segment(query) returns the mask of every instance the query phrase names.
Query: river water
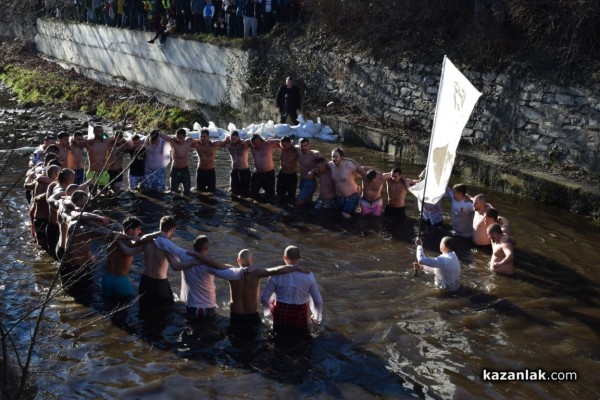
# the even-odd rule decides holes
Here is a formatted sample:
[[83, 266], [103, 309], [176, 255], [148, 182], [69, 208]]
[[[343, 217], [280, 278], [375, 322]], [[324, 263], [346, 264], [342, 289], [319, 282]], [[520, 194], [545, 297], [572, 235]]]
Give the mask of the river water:
[[[414, 259], [418, 212], [414, 198], [407, 196], [408, 221], [400, 226], [375, 218], [343, 218], [246, 201], [233, 201], [227, 192], [229, 164], [227, 153], [219, 152], [217, 163], [218, 193], [212, 196], [193, 194], [191, 200], [167, 195], [146, 196], [128, 192], [98, 201], [95, 206], [119, 221], [129, 214], [141, 217], [146, 233], [157, 229], [160, 216], [174, 214], [179, 224], [174, 241], [187, 248], [196, 235], [207, 234], [211, 241], [210, 254], [221, 261], [233, 263], [240, 248], [252, 248], [257, 265], [279, 265], [284, 247], [294, 243], [303, 251], [303, 264], [315, 272], [324, 300], [324, 321], [310, 342], [281, 343], [273, 339], [266, 324], [252, 341], [228, 334], [228, 283], [217, 280], [218, 320], [200, 327], [186, 324], [180, 303], [173, 311], [141, 316], [136, 305], [110, 316], [99, 295], [82, 305], [63, 293], [52, 299], [43, 321], [40, 341], [34, 352], [34, 370], [40, 398], [83, 399], [110, 398], [166, 399], [171, 398], [251, 399], [336, 398], [360, 399], [437, 398], [475, 399], [488, 398], [561, 398], [598, 399], [600, 390], [596, 374], [600, 367], [600, 272], [594, 263], [599, 257], [600, 228], [595, 223], [550, 206], [496, 193], [482, 187], [469, 187], [470, 194], [486, 193], [489, 201], [509, 220], [518, 245], [515, 277], [496, 276], [488, 272], [489, 253], [465, 245], [457, 252], [462, 263], [462, 290], [456, 295], [442, 294], [433, 287], [433, 275], [413, 276], [411, 265]], [[26, 202], [19, 184], [0, 204], [3, 236], [0, 290], [3, 299], [0, 311], [3, 325], [9, 326], [43, 298], [58, 266], [30, 241]], [[483, 369], [498, 371], [520, 370], [577, 371], [577, 382], [491, 382], [482, 380]], [[382, 154], [359, 148], [344, 146], [347, 156], [388, 172], [397, 162]], [[0, 190], [3, 196], [27, 168], [25, 156], [7, 162], [0, 177]], [[12, 333], [20, 350], [27, 344], [33, 316]], [[425, 231], [426, 253], [436, 256], [442, 231]], [[143, 259], [136, 256], [131, 275], [135, 287], [143, 268]], [[312, 146], [328, 156], [335, 144], [314, 142]], [[175, 292], [179, 292], [180, 276], [171, 271], [169, 276]], [[407, 176], [416, 176], [422, 167], [403, 165]], [[105, 254], [101, 242], [96, 247], [100, 267]]]

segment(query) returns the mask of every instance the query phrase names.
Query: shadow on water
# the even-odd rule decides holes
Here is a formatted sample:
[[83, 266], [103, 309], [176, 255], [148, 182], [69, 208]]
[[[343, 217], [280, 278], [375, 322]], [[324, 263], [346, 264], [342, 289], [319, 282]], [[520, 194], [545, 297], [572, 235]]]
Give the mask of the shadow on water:
[[[412, 382], [389, 371], [387, 361], [368, 351], [357, 347], [344, 335], [324, 327], [310, 337], [283, 337], [275, 335], [265, 325], [234, 327], [230, 326], [229, 319], [221, 316], [199, 323], [186, 322], [180, 305], [160, 310], [141, 311], [137, 305], [109, 314], [107, 318], [117, 327], [148, 342], [153, 346], [162, 350], [173, 351], [181, 358], [204, 361], [209, 364], [250, 371], [280, 383], [296, 385], [297, 390], [308, 396], [327, 394], [334, 397], [345, 397], [339, 385], [355, 385], [374, 396], [383, 396], [387, 398], [424, 398], [426, 389], [416, 382]], [[426, 391], [429, 398], [438, 398], [430, 391]]]

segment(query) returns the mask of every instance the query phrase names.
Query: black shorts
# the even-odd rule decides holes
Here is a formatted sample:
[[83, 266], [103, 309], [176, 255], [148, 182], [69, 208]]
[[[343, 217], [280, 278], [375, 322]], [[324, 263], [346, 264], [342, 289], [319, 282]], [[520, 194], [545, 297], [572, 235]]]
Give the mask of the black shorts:
[[385, 217], [386, 216], [391, 217], [399, 221], [404, 221], [406, 218], [405, 207], [394, 207], [387, 205], [386, 206], [384, 212]]
[[248, 196], [250, 192], [251, 173], [249, 169], [241, 169], [243, 170], [236, 169], [232, 169], [230, 175], [230, 183], [231, 193], [235, 195], [244, 196]]
[[94, 287], [93, 284], [92, 270], [90, 268], [78, 266], [67, 262], [62, 262], [59, 268], [59, 272], [62, 283], [68, 293], [73, 294], [79, 294], [90, 290]]
[[144, 306], [160, 307], [171, 306], [174, 302], [173, 293], [168, 279], [157, 279], [149, 277], [146, 275], [142, 274], [140, 280], [138, 292], [141, 296], [140, 300], [140, 304]]
[[123, 173], [122, 175], [123, 170], [121, 169], [117, 169], [119, 170], [109, 170], [107, 171], [109, 175], [110, 182], [113, 184], [115, 183], [122, 182], [123, 178]]
[[210, 170], [203, 170], [197, 169], [197, 190], [205, 192], [215, 192], [216, 188], [216, 177], [215, 170], [214, 168]]

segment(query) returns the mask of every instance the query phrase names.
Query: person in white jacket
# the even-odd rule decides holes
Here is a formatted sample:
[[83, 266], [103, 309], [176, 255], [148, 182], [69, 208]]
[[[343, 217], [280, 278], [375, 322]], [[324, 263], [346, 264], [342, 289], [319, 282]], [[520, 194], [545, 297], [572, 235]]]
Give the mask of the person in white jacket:
[[460, 285], [460, 273], [461, 271], [460, 262], [453, 249], [454, 238], [447, 236], [440, 241], [440, 250], [442, 254], [435, 258], [425, 257], [421, 238], [417, 238], [416, 242], [417, 246], [417, 262], [413, 263], [414, 270], [422, 270], [427, 273], [431, 273], [435, 274], [435, 284], [438, 288], [449, 291], [455, 291], [459, 289]]

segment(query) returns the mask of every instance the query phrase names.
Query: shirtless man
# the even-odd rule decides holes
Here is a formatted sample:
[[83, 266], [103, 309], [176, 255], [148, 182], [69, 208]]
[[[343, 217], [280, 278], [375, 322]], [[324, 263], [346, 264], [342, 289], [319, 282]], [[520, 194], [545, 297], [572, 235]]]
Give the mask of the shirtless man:
[[401, 167], [394, 167], [387, 179], [387, 183], [388, 201], [384, 213], [386, 216], [395, 218], [399, 222], [406, 220], [405, 205], [405, 200], [408, 187], [417, 182], [417, 180], [413, 180], [403, 177]]
[[57, 165], [50, 165], [47, 170], [47, 175], [36, 178], [35, 188], [33, 192], [32, 213], [37, 243], [50, 254], [49, 244], [46, 232], [50, 215], [49, 206], [46, 198], [48, 186], [52, 183], [48, 183], [55, 181], [61, 168]]
[[145, 179], [145, 170], [146, 148], [145, 146], [146, 142], [141, 140], [140, 136], [136, 134], [132, 138], [132, 147], [127, 152], [130, 157], [129, 170], [128, 177], [130, 190], [138, 189], [143, 186]]
[[93, 128], [94, 138], [84, 141], [84, 146], [87, 151], [89, 164], [89, 169], [86, 174], [87, 178], [96, 180], [96, 184], [92, 190], [92, 193], [96, 191], [98, 186], [102, 188], [106, 187], [110, 181], [110, 177], [107, 171], [107, 159], [108, 151], [114, 142], [114, 138], [108, 138], [102, 126], [98, 125]]
[[336, 207], [340, 210], [342, 215], [346, 218], [351, 218], [358, 204], [359, 200], [358, 188], [355, 180], [355, 176], [362, 176], [362, 172], [360, 166], [355, 162], [344, 159], [344, 151], [340, 148], [333, 150], [331, 156], [332, 160], [328, 164], [335, 187], [336, 195]]
[[129, 298], [135, 295], [128, 277], [134, 256], [142, 252], [146, 244], [157, 237], [160, 232], [157, 232], [140, 237], [142, 226], [142, 221], [135, 217], [127, 217], [123, 223], [123, 233], [133, 239], [131, 240], [116, 240], [110, 243], [107, 250], [107, 263], [105, 271], [102, 277], [102, 290], [104, 298]]
[[55, 200], [55, 196], [65, 192], [68, 186], [74, 183], [75, 179], [75, 174], [73, 170], [66, 168], [60, 171], [57, 176], [57, 180], [48, 186], [46, 194], [46, 201], [49, 206], [49, 214], [48, 223], [46, 229], [46, 235], [48, 243], [48, 253], [59, 262], [60, 258], [57, 253], [60, 247], [59, 245], [60, 239], [60, 224], [58, 210], [60, 205]]
[[159, 192], [163, 192], [165, 188], [165, 169], [170, 161], [170, 144], [160, 137], [158, 129], [150, 132], [149, 139], [146, 139], [144, 143], [145, 154], [144, 179], [144, 186], [147, 190]]
[[218, 149], [225, 146], [225, 141], [211, 141], [209, 135], [209, 131], [205, 129], [200, 132], [200, 140], [193, 145], [198, 156], [199, 162], [197, 172], [197, 190], [203, 192], [215, 192], [216, 188], [216, 184], [215, 161]]
[[490, 270], [496, 273], [511, 275], [514, 273], [514, 242], [511, 237], [503, 233], [501, 227], [497, 224], [492, 224], [487, 228], [487, 232], [492, 245], [492, 256], [490, 262]]
[[266, 142], [259, 134], [254, 134], [251, 139], [251, 153], [253, 157], [255, 170], [251, 175], [250, 194], [252, 198], [259, 198], [260, 188], [264, 189], [266, 200], [275, 196], [275, 179], [273, 155], [273, 150], [280, 148], [280, 139], [269, 138]]
[[84, 141], [83, 134], [79, 131], [75, 131], [70, 140], [70, 144], [68, 148], [67, 161], [67, 167], [75, 172], [76, 176], [75, 183], [79, 185], [85, 181], [85, 176], [83, 159], [84, 153]]
[[371, 214], [377, 217], [381, 216], [383, 202], [382, 204], [381, 195], [383, 184], [387, 182], [391, 175], [390, 173], [383, 174], [380, 172], [367, 167], [362, 167], [363, 174], [363, 186], [362, 195], [360, 202], [361, 215], [367, 215]]
[[510, 236], [510, 224], [509, 220], [499, 215], [497, 210], [493, 208], [488, 208], [485, 213], [484, 221], [486, 226], [488, 226], [494, 223], [499, 224], [501, 228], [503, 233]]
[[316, 166], [308, 174], [309, 177], [319, 177], [319, 186], [320, 190], [319, 195], [315, 203], [315, 210], [331, 210], [336, 207], [335, 203], [336, 195], [334, 181], [333, 183], [331, 172], [328, 166], [328, 161], [322, 157], [316, 158]]
[[485, 195], [481, 194], [477, 194], [473, 199], [473, 209], [474, 211], [472, 227], [473, 227], [473, 241], [476, 246], [489, 246], [491, 243], [490, 239], [487, 233], [487, 226], [485, 222], [485, 214], [488, 209], [493, 208], [486, 201]]
[[68, 245], [65, 251], [59, 270], [60, 276], [64, 286], [68, 292], [74, 295], [81, 294], [95, 288], [92, 277], [91, 264], [95, 261], [91, 251], [91, 244], [93, 239], [98, 238], [130, 239], [127, 235], [104, 228], [97, 223], [103, 225], [109, 222], [105, 219], [99, 218], [94, 218], [94, 221], [90, 221], [80, 212], [86, 204], [88, 197], [87, 193], [78, 190], [73, 193], [71, 199], [76, 208], [76, 212], [70, 214], [76, 218], [80, 218], [81, 221], [73, 220], [69, 221], [68, 237], [67, 241]]
[[61, 168], [68, 168], [68, 155], [70, 146], [69, 141], [69, 136], [67, 132], [61, 131], [57, 136], [57, 141], [56, 145], [58, 146], [59, 150], [59, 159], [61, 163]]
[[296, 171], [299, 157], [297, 152], [293, 145], [292, 139], [288, 136], [284, 136], [280, 142], [281, 151], [280, 154], [280, 170], [277, 176], [276, 192], [279, 199], [285, 202], [289, 202], [294, 201], [297, 184], [297, 173]]
[[[172, 305], [174, 301], [172, 289], [167, 277], [169, 264], [164, 250], [162, 250], [153, 242], [147, 244], [143, 247], [145, 264], [144, 270], [141, 276], [138, 292], [141, 296], [140, 302], [140, 306], [163, 307]], [[173, 216], [165, 216], [161, 218], [159, 228], [161, 232], [161, 237], [171, 238], [175, 231], [176, 227], [176, 222]], [[182, 270], [184, 268], [171, 265], [172, 269], [176, 271]]]
[[309, 177], [309, 172], [315, 168], [317, 159], [322, 158], [319, 152], [315, 150], [311, 150], [309, 140], [308, 138], [301, 138], [299, 142], [299, 149], [297, 146], [298, 159], [300, 166], [300, 177], [299, 192], [296, 198], [295, 206], [298, 207], [302, 206], [308, 202], [312, 201], [313, 194], [315, 193], [317, 186], [317, 180], [313, 177]]
[[252, 252], [248, 249], [244, 249], [239, 252], [237, 260], [238, 266], [247, 268], [246, 272], [241, 280], [230, 280], [230, 320], [231, 324], [255, 325], [261, 323], [261, 319], [258, 310], [260, 291], [259, 285], [261, 278], [274, 275], [298, 271], [309, 273], [309, 270], [295, 266], [280, 266], [273, 268], [261, 268], [254, 266], [254, 261]]
[[122, 131], [118, 131], [114, 134], [112, 146], [108, 150], [108, 171], [112, 191], [117, 193], [121, 190], [123, 178], [123, 160], [126, 152], [133, 147], [133, 143], [124, 139]]
[[246, 140], [241, 140], [237, 131], [233, 131], [230, 136], [225, 146], [231, 157], [232, 169], [230, 175], [230, 190], [233, 195], [247, 197], [250, 192], [251, 173], [249, 167], [248, 156], [250, 149], [250, 142]]
[[179, 186], [183, 184], [184, 191], [184, 195], [190, 195], [191, 181], [189, 169], [189, 152], [193, 145], [198, 141], [194, 139], [186, 137], [187, 133], [185, 129], [181, 128], [176, 131], [175, 139], [165, 134], [160, 134], [161, 138], [162, 138], [171, 144], [173, 162], [170, 175], [171, 181], [171, 191], [179, 193]]

